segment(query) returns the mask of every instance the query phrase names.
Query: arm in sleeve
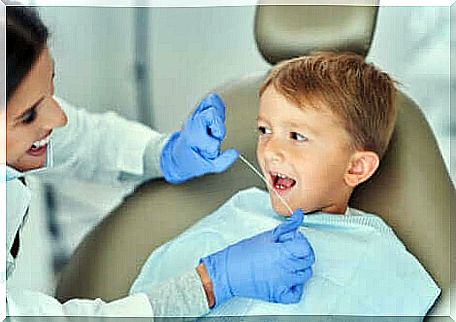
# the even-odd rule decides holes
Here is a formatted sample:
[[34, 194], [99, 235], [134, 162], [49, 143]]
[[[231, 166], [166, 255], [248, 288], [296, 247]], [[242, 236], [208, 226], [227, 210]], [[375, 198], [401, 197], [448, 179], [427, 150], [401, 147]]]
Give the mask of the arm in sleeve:
[[54, 298], [42, 293], [14, 288], [7, 288], [7, 316], [85, 316], [129, 316], [133, 317], [146, 316], [151, 316], [155, 315], [148, 299], [145, 295], [140, 293], [107, 303], [99, 299], [92, 300], [82, 299], [72, 299], [62, 304]]
[[56, 99], [68, 117], [68, 123], [65, 127], [54, 130], [53, 136], [54, 160], [55, 164], [51, 171], [68, 173], [83, 179], [88, 179], [111, 184], [120, 183], [125, 180], [131, 180], [139, 183], [145, 180], [162, 176], [159, 163], [161, 151], [169, 135], [161, 134], [142, 124], [124, 119], [113, 112], [109, 112], [100, 114], [90, 113], [82, 109], [78, 109], [61, 99]]
[[72, 299], [62, 304], [54, 298], [42, 293], [14, 288], [7, 288], [7, 316], [14, 316], [96, 316], [126, 316], [130, 317], [153, 316], [169, 316], [198, 317], [207, 313], [209, 309], [204, 290], [196, 270], [192, 270], [176, 278], [172, 278], [162, 285], [154, 285], [145, 293], [136, 293], [124, 298], [107, 303], [99, 299], [92, 300], [86, 299]]
[[167, 282], [159, 285], [153, 285], [145, 292], [150, 301], [156, 317], [163, 316], [198, 317], [208, 313], [209, 309], [205, 292], [199, 276], [195, 269], [194, 269], [178, 277], [169, 279]]

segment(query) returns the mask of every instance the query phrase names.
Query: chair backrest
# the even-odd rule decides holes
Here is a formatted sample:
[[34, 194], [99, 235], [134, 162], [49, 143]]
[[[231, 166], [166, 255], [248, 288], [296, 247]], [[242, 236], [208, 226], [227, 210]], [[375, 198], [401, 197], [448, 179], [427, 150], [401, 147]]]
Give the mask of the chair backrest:
[[[86, 238], [76, 252], [62, 277], [57, 290], [58, 297], [63, 300], [75, 297], [101, 297], [107, 300], [114, 299], [127, 294], [128, 289], [151, 250], [167, 241], [221, 205], [232, 195], [239, 190], [253, 185], [264, 188], [262, 182], [239, 161], [224, 174], [211, 175], [191, 181], [179, 186], [172, 186], [162, 181], [155, 181], [144, 184]], [[455, 286], [455, 272], [456, 256], [450, 252], [451, 240], [450, 227], [456, 224], [454, 210], [456, 195], [432, 132], [416, 104], [402, 93], [397, 94], [398, 117], [392, 141], [378, 171], [371, 180], [359, 187], [352, 197], [351, 206], [379, 214], [395, 231], [411, 252], [417, 257], [443, 290], [441, 298], [435, 306], [433, 313], [449, 314], [449, 289]], [[378, 7], [354, 6], [258, 6], [255, 27], [257, 43], [262, 54], [271, 63], [308, 53], [316, 49], [348, 50], [367, 54], [374, 30]], [[257, 91], [265, 75], [260, 73], [217, 88], [227, 106], [227, 136], [223, 147], [234, 147], [256, 165], [255, 148], [256, 144], [255, 121], [259, 101]]]
[[370, 47], [374, 32], [378, 9], [376, 6], [354, 6], [350, 5], [344, 6], [313, 5], [305, 6], [282, 6], [265, 5], [257, 7], [255, 23], [255, 36], [259, 51], [269, 63], [274, 64], [283, 60], [307, 54], [315, 50], [328, 50], [351, 51], [366, 56]]

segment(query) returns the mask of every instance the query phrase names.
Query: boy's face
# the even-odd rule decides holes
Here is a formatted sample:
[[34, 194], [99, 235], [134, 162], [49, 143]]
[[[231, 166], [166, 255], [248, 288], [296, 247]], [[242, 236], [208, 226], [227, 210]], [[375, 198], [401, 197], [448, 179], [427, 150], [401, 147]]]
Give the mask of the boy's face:
[[[257, 158], [263, 173], [273, 188], [288, 204], [294, 210], [301, 208], [305, 213], [319, 210], [331, 213], [344, 213], [352, 189], [344, 182], [344, 176], [349, 167], [350, 159], [353, 152], [349, 145], [350, 139], [349, 135], [331, 112], [324, 106], [301, 108], [289, 101], [270, 85], [263, 93], [261, 97], [258, 118], [259, 137], [257, 147]], [[278, 213], [284, 215], [290, 215], [288, 210], [273, 191], [269, 191], [274, 210]]]

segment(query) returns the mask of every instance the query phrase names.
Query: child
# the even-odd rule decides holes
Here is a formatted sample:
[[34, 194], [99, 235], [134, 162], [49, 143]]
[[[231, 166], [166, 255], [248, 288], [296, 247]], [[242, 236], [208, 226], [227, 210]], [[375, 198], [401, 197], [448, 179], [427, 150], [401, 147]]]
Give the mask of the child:
[[322, 52], [286, 61], [276, 66], [270, 73], [260, 89], [260, 106], [257, 120], [259, 136], [257, 147], [257, 159], [263, 173], [273, 188], [268, 194], [255, 188], [239, 192], [220, 208], [172, 241], [155, 251], [148, 260], [139, 277], [132, 287], [131, 293], [140, 292], [143, 284], [160, 282], [144, 278], [160, 277], [160, 281], [175, 276], [209, 254], [239, 240], [272, 228], [283, 219], [276, 214], [289, 216], [289, 211], [277, 194], [294, 210], [300, 208], [307, 214], [300, 229], [314, 249], [316, 261], [313, 267], [313, 276], [305, 286], [301, 302], [289, 305], [275, 304], [240, 298], [233, 299], [211, 311], [210, 315], [313, 315], [424, 316], [440, 293], [439, 288], [413, 255], [409, 253], [391, 229], [378, 216], [347, 207], [348, 202], [355, 187], [369, 179], [379, 166], [380, 159], [386, 150], [393, 131], [396, 116], [394, 83], [389, 76], [366, 62], [363, 57], [350, 53]]

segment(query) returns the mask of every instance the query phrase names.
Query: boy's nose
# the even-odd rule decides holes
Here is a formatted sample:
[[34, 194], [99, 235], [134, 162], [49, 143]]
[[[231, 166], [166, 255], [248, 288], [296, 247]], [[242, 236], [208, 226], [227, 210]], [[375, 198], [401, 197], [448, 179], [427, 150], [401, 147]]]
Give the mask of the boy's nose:
[[284, 156], [283, 145], [279, 140], [271, 139], [266, 145], [264, 151], [265, 156], [268, 161], [273, 162], [279, 162], [284, 160]]
[[41, 125], [43, 129], [50, 130], [64, 126], [67, 122], [67, 117], [66, 115], [58, 103], [52, 98], [48, 102], [44, 107], [41, 115], [42, 117], [42, 123]]

